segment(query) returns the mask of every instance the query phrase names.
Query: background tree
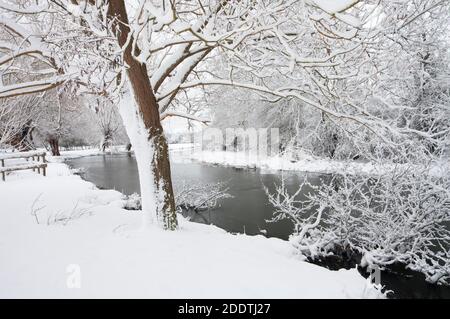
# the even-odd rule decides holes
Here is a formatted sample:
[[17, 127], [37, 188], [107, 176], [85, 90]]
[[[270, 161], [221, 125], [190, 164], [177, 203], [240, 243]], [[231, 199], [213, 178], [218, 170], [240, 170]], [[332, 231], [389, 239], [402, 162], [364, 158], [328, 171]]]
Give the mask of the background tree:
[[66, 91], [63, 90], [63, 86], [58, 88], [46, 91], [41, 109], [41, 117], [36, 123], [36, 132], [41, 143], [50, 150], [53, 156], [60, 156], [60, 141], [66, 138], [72, 138], [77, 134], [74, 134], [74, 130], [78, 130], [80, 128], [74, 128], [75, 125], [80, 123], [79, 118], [84, 110], [81, 106], [82, 102], [83, 101], [72, 96]]
[[12, 147], [22, 151], [29, 150], [34, 148], [33, 137], [33, 132], [35, 128], [36, 121], [39, 119], [41, 113], [42, 95], [28, 95], [26, 96], [21, 96], [5, 100], [6, 99], [0, 100], [0, 147], [4, 148], [8, 148]]
[[96, 98], [94, 104], [94, 111], [96, 116], [97, 124], [100, 130], [101, 138], [99, 143], [99, 147], [102, 152], [105, 152], [106, 149], [112, 146], [114, 141], [117, 137], [123, 127], [121, 124], [120, 117], [117, 112], [116, 107], [109, 101], [105, 99]]

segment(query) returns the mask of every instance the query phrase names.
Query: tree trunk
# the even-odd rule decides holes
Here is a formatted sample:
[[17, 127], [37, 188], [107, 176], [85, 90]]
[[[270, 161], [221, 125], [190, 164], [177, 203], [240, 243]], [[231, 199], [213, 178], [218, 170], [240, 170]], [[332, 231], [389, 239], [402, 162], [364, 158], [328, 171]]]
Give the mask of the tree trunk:
[[100, 151], [104, 153], [106, 149], [106, 142], [104, 140], [103, 138], [100, 144]]
[[47, 139], [50, 146], [52, 155], [55, 156], [60, 156], [59, 144], [59, 140], [57, 138], [51, 137]]
[[[118, 42], [121, 47], [127, 46], [124, 51], [124, 60], [128, 66], [126, 74], [132, 96], [130, 100], [123, 98], [119, 110], [131, 142], [134, 148], [138, 167], [141, 190], [142, 209], [147, 221], [152, 222], [156, 219], [166, 229], [173, 230], [177, 228], [177, 222], [174, 198], [172, 186], [168, 147], [160, 120], [159, 109], [148, 75], [146, 65], [135, 60], [132, 53], [133, 38], [126, 44], [130, 31], [124, 0], [110, 0], [108, 14], [110, 18], [116, 17], [120, 22], [113, 25], [118, 38]], [[126, 104], [129, 100], [134, 101], [133, 105]]]
[[34, 148], [33, 143], [32, 130], [33, 132], [34, 128], [32, 125], [32, 120], [29, 120], [22, 128], [19, 132], [12, 137], [9, 143], [12, 146], [19, 151], [29, 151], [33, 149]]

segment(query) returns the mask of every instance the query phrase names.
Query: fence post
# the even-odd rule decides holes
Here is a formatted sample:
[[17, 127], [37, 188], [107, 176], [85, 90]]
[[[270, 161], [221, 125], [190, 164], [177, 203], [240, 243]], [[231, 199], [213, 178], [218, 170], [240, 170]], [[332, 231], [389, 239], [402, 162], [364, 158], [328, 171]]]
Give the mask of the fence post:
[[[5, 172], [2, 171], [2, 180], [5, 181]], [[2, 167], [5, 167], [5, 163], [3, 158], [1, 161]]]
[[[45, 178], [46, 174], [46, 165], [44, 165], [43, 170], [43, 175]], [[45, 153], [43, 153], [42, 158], [43, 163], [46, 164]]]

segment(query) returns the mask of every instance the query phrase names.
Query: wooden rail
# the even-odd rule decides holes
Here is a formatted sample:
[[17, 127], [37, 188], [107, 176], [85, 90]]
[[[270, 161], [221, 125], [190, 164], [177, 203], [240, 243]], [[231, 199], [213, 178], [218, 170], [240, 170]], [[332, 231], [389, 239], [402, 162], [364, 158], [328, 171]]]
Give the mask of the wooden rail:
[[[45, 151], [31, 151], [29, 152], [16, 152], [12, 153], [0, 154], [0, 160], [1, 164], [0, 171], [2, 175], [2, 180], [5, 181], [7, 171], [8, 172], [22, 170], [32, 169], [34, 171], [38, 171], [39, 174], [42, 169], [43, 176], [46, 176], [46, 171], [47, 165], [45, 157], [46, 155]], [[5, 166], [5, 161], [12, 159], [22, 159], [20, 158], [26, 159], [27, 163], [10, 166]]]

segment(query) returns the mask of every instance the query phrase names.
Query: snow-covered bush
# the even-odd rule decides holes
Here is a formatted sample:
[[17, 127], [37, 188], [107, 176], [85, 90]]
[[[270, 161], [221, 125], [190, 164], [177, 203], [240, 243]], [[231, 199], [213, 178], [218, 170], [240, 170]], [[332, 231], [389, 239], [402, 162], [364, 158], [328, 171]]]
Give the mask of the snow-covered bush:
[[[178, 209], [188, 209], [196, 211], [211, 209], [217, 207], [219, 200], [232, 197], [231, 195], [227, 193], [228, 188], [222, 182], [202, 184], [192, 184], [184, 181], [180, 183], [176, 183], [174, 187], [175, 198], [175, 202]], [[141, 210], [141, 199], [139, 194], [134, 193], [126, 197], [125, 195], [123, 207], [128, 210]]]
[[229, 190], [223, 182], [200, 184], [195, 184], [184, 182], [180, 183], [176, 183], [174, 187], [175, 201], [177, 207], [184, 209], [188, 209], [196, 211], [211, 209], [217, 207], [219, 200], [232, 197], [227, 191]]
[[323, 257], [338, 251], [355, 253], [361, 257], [360, 266], [376, 265], [383, 267], [399, 263], [411, 269], [424, 273], [429, 282], [450, 284], [450, 179], [447, 174], [437, 175], [426, 168], [412, 167], [397, 167], [391, 171], [382, 173], [376, 177], [337, 175], [317, 186], [304, 182], [294, 194], [290, 194], [282, 183], [273, 194], [268, 194], [270, 203], [275, 207], [274, 220], [288, 218], [294, 222], [296, 228], [290, 240], [305, 255], [313, 259]]
[[129, 210], [141, 210], [142, 206], [141, 205], [141, 198], [139, 194], [135, 193], [132, 194], [128, 196], [125, 196], [124, 200], [123, 208]]

